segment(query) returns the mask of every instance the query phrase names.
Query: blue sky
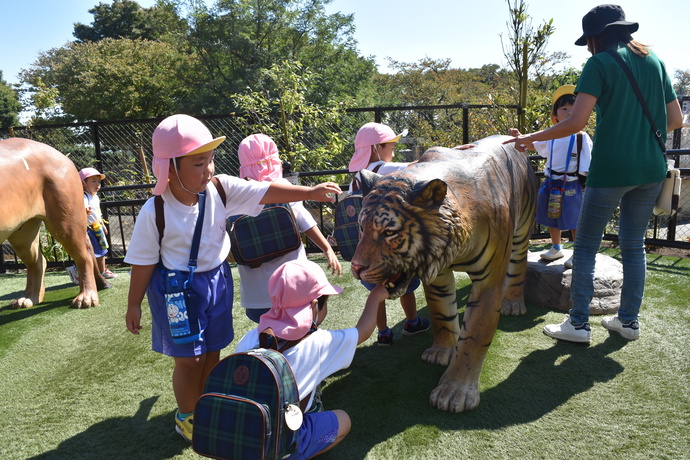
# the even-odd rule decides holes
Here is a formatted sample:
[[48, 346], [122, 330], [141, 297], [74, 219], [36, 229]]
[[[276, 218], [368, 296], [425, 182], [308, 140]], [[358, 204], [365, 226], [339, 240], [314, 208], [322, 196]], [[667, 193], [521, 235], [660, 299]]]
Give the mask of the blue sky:
[[[473, 68], [488, 64], [506, 65], [499, 34], [507, 35], [508, 6], [505, 0], [426, 0], [413, 2], [408, 0], [334, 0], [327, 8], [328, 13], [339, 12], [355, 14], [356, 36], [361, 54], [375, 57], [381, 71], [387, 71], [387, 57], [404, 62], [416, 62], [427, 56], [434, 59], [451, 58], [453, 67]], [[18, 72], [23, 68], [28, 68], [36, 59], [40, 52], [59, 47], [72, 40], [73, 24], [79, 22], [91, 24], [93, 17], [87, 10], [104, 0], [8, 0], [2, 2], [3, 25], [0, 29], [0, 67], [4, 80], [10, 83], [18, 83]], [[681, 34], [690, 11], [687, 0], [667, 0], [657, 3], [664, 8], [656, 8], [647, 0], [619, 0], [629, 19], [640, 23], [640, 29], [634, 36], [637, 40], [649, 45], [665, 61], [670, 75], [675, 70], [690, 70], [690, 53], [687, 47], [688, 39]], [[581, 32], [581, 18], [591, 8], [603, 2], [592, 1], [526, 0], [534, 28], [553, 17], [556, 31], [549, 41], [547, 52], [564, 51], [571, 55], [570, 66], [579, 67], [589, 56], [584, 47], [577, 47], [573, 44]], [[140, 4], [145, 7], [153, 5], [156, 0], [140, 0]]]

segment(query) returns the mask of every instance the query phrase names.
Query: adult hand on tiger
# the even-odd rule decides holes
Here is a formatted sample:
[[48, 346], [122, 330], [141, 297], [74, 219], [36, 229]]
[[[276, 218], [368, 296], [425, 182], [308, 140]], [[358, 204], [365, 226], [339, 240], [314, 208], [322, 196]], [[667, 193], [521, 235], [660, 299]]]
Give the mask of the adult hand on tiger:
[[530, 135], [523, 135], [519, 133], [519, 131], [511, 129], [511, 136], [513, 131], [519, 134], [513, 138], [505, 141], [503, 144], [515, 143], [515, 147], [517, 151], [524, 152], [527, 150], [535, 150], [531, 140], [530, 139]]

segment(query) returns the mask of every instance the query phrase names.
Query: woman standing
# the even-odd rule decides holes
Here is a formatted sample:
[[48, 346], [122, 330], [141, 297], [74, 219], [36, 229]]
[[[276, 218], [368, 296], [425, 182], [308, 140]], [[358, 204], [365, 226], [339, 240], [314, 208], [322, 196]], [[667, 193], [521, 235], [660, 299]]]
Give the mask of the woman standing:
[[532, 142], [561, 138], [584, 129], [592, 110], [596, 108], [596, 125], [591, 163], [575, 240], [571, 289], [572, 307], [562, 323], [544, 326], [544, 334], [565, 341], [589, 343], [591, 338], [589, 320], [590, 304], [593, 294], [595, 257], [599, 249], [605, 228], [616, 208], [620, 206], [619, 240], [624, 271], [624, 277], [618, 314], [602, 319], [602, 326], [632, 341], [640, 337], [638, 316], [643, 296], [646, 271], [644, 240], [647, 227], [666, 172], [666, 162], [650, 124], [623, 69], [609, 51], [615, 52], [629, 67], [640, 88], [655, 124], [662, 131], [660, 140], [665, 141], [667, 132], [682, 126], [682, 116], [679, 104], [663, 62], [646, 46], [634, 40], [631, 34], [638, 30], [638, 23], [625, 21], [625, 14], [619, 5], [599, 5], [589, 11], [582, 20], [583, 34], [574, 44], [586, 47], [592, 56], [587, 62], [576, 87], [577, 98], [570, 117], [546, 130], [516, 137], [508, 142], [515, 142], [518, 150], [533, 149]]

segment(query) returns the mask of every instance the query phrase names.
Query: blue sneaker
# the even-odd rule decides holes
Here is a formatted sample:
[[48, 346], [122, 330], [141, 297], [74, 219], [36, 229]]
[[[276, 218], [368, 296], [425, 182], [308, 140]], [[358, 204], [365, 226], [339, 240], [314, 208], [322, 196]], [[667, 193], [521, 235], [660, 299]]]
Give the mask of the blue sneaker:
[[430, 329], [430, 320], [422, 317], [418, 317], [417, 324], [413, 326], [406, 320], [403, 331], [403, 335], [410, 336], [426, 331]]
[[394, 337], [393, 331], [389, 328], [386, 329], [386, 330], [382, 332], [378, 332], [377, 340], [377, 344], [380, 346], [388, 346], [392, 344]]

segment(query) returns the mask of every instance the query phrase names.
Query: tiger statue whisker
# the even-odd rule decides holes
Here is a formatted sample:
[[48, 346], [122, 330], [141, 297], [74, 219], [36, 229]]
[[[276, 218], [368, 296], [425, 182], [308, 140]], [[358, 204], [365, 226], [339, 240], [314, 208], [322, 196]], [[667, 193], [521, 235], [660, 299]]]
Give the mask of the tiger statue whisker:
[[[371, 283], [384, 283], [393, 299], [406, 293], [409, 282], [416, 276], [422, 280], [433, 327], [433, 344], [422, 355], [423, 360], [449, 366], [430, 396], [431, 404], [442, 410], [460, 412], [474, 409], [480, 402], [478, 382], [483, 362], [496, 330], [501, 314], [517, 315], [525, 313], [524, 294], [528, 246], [534, 225], [537, 188], [536, 176], [527, 156], [502, 143], [509, 136], [494, 136], [478, 141], [468, 151], [436, 147], [427, 150], [417, 162], [398, 172], [383, 176], [365, 170], [361, 172], [364, 199], [359, 221], [361, 229], [360, 240], [351, 262], [351, 268], [355, 277]], [[466, 272], [472, 281], [471, 293], [460, 325], [453, 271]]]

